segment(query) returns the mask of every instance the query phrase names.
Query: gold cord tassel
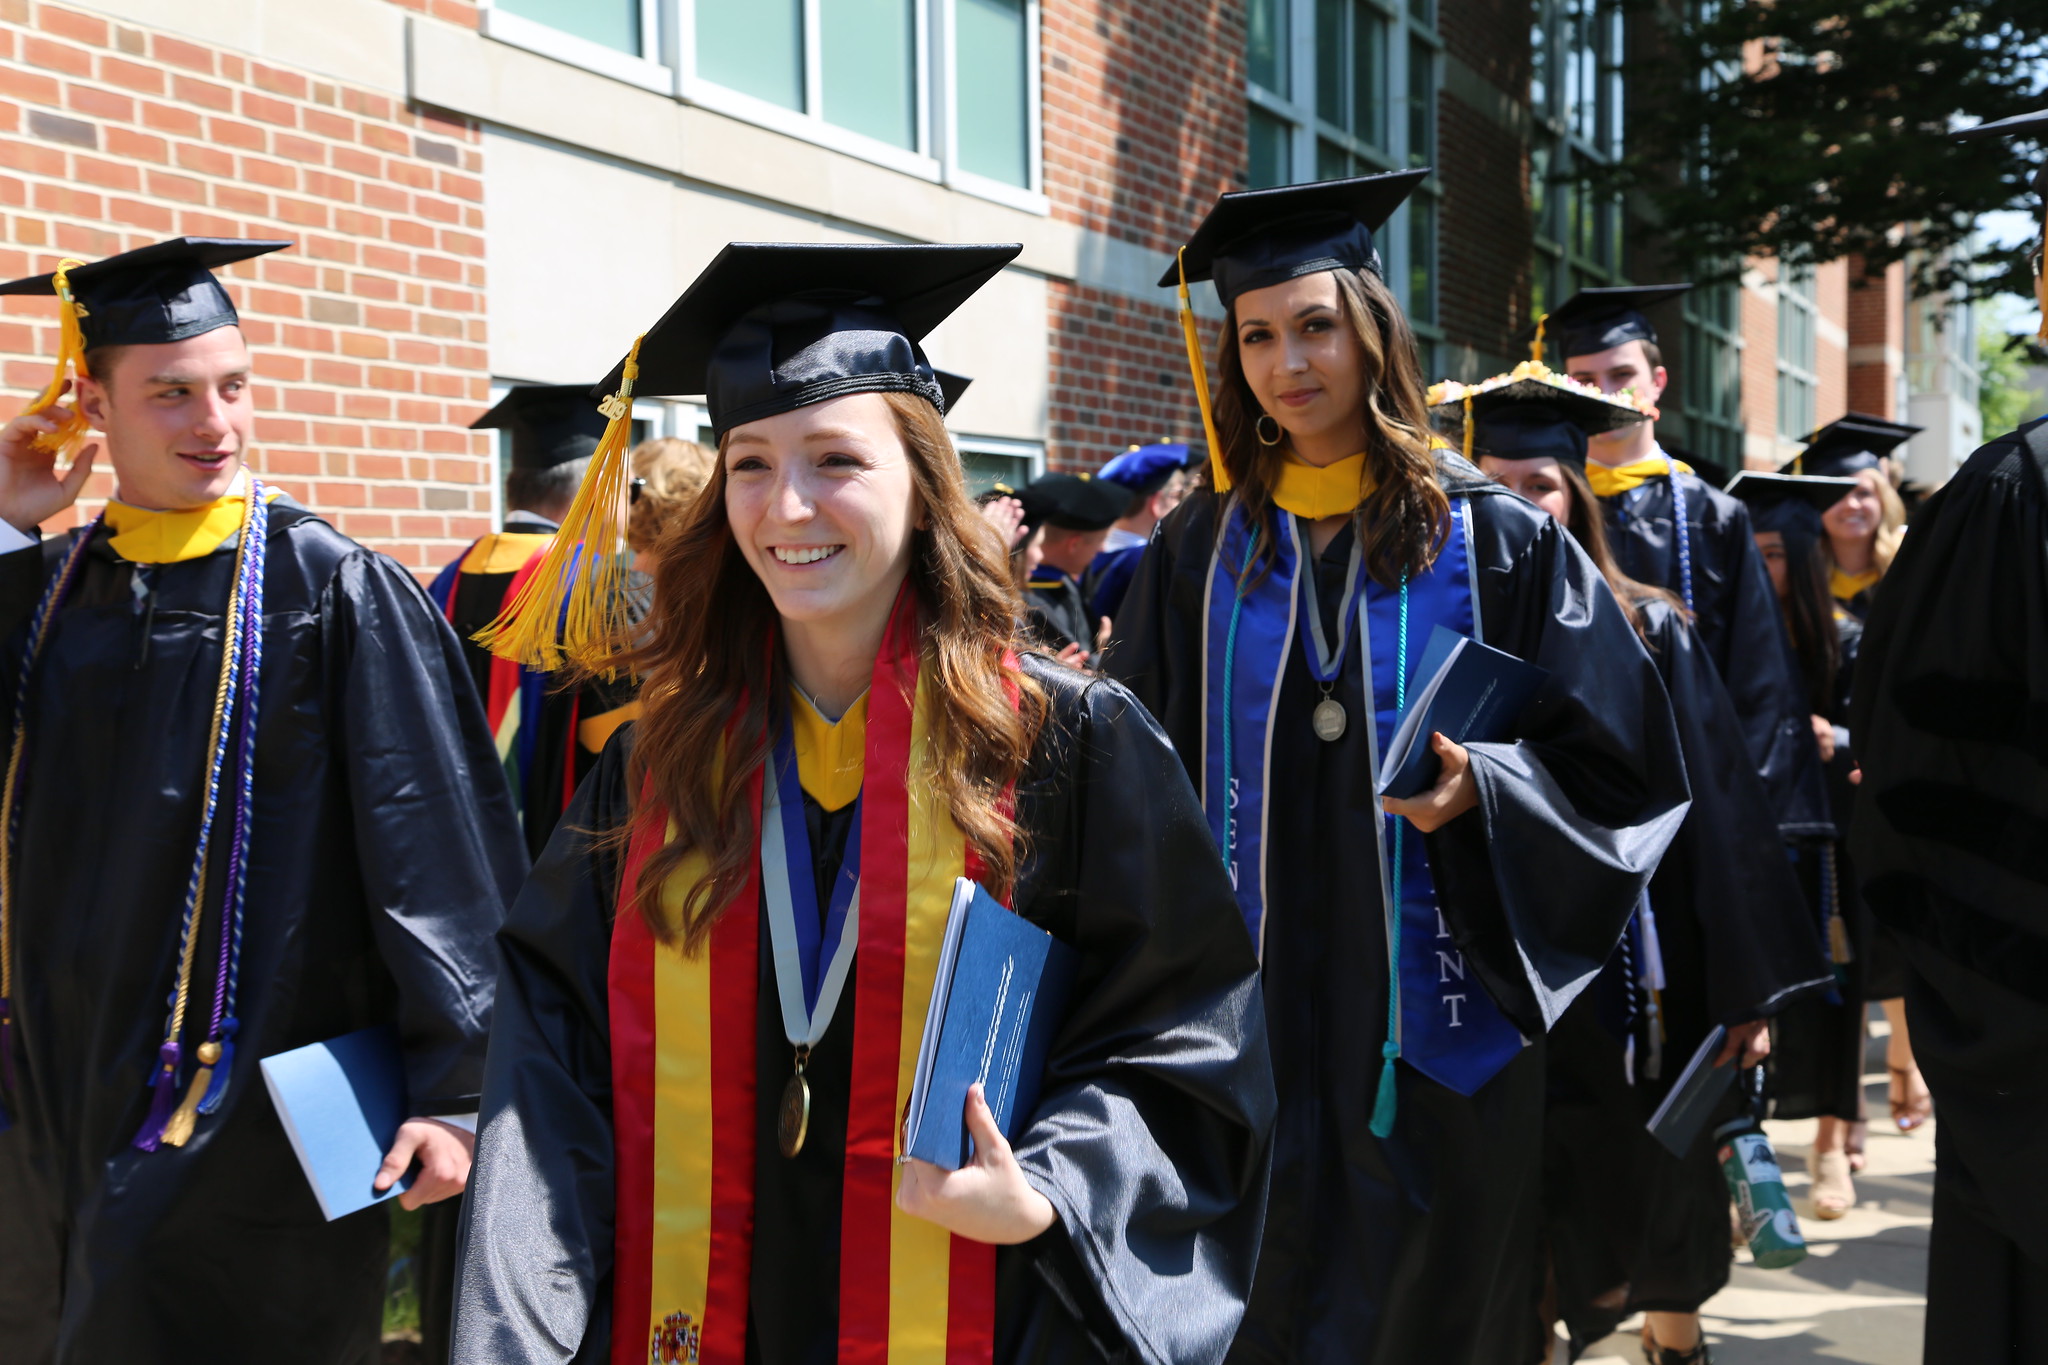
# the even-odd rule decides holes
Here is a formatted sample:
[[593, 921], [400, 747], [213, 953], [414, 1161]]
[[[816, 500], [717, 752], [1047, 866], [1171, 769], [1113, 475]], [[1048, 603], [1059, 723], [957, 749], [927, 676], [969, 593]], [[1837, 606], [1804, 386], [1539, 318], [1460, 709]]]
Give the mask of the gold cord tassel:
[[629, 453], [633, 388], [639, 372], [638, 357], [642, 338], [636, 338], [626, 360], [620, 390], [597, 406], [609, 422], [574, 501], [539, 566], [499, 615], [473, 637], [496, 655], [548, 672], [569, 663], [592, 672], [610, 674], [607, 664], [627, 631], [626, 573], [629, 560], [624, 550], [630, 500]]
[[1473, 413], [1473, 395], [1468, 392], [1463, 399], [1463, 456], [1469, 462], [1473, 457], [1475, 438], [1475, 427]]
[[1539, 366], [1544, 363], [1545, 331], [1548, 313], [1539, 314], [1536, 326], [1535, 334], [1530, 347], [1530, 360]]
[[1228, 491], [1231, 487], [1214, 421], [1210, 392], [1185, 270], [1185, 245], [1176, 256], [1179, 270], [1178, 290], [1181, 322], [1190, 370], [1209, 448], [1212, 482], [1217, 493]]
[[169, 1146], [183, 1146], [195, 1133], [198, 1107], [211, 1084], [214, 1065], [220, 1060], [220, 1046], [208, 1041], [200, 1045], [197, 1052], [198, 1067], [183, 1099], [166, 1124], [159, 1142]]
[[[53, 276], [53, 288], [60, 301], [60, 347], [51, 378], [43, 391], [25, 410], [30, 413], [42, 413], [56, 406], [64, 396], [66, 379], [74, 375], [85, 375], [84, 346], [79, 319], [88, 313], [77, 303], [69, 282], [69, 270], [87, 263], [79, 259], [66, 257], [61, 261]], [[35, 445], [48, 453], [61, 454], [83, 437], [88, 429], [88, 423], [75, 407], [57, 430], [36, 438]]]

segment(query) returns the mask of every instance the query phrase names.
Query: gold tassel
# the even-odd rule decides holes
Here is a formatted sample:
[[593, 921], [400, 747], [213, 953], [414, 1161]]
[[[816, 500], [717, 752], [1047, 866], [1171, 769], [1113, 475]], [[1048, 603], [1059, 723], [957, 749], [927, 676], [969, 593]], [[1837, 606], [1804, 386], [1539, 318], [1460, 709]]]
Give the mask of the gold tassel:
[[210, 1087], [213, 1066], [220, 1060], [220, 1048], [217, 1043], [209, 1042], [200, 1045], [195, 1055], [200, 1064], [182, 1101], [167, 1122], [160, 1139], [161, 1145], [184, 1146], [195, 1133], [198, 1107]]
[[[69, 283], [69, 270], [87, 264], [83, 260], [67, 257], [61, 261], [53, 276], [53, 288], [60, 301], [60, 348], [51, 378], [43, 391], [25, 411], [31, 413], [42, 413], [56, 406], [63, 397], [67, 378], [74, 374], [84, 376], [84, 346], [79, 319], [89, 314], [77, 303]], [[36, 438], [35, 445], [49, 454], [61, 454], [86, 434], [89, 424], [75, 406], [57, 430]]]
[[1548, 314], [1539, 314], [1535, 334], [1530, 347], [1530, 359], [1533, 364], [1540, 365], [1544, 364], [1545, 330]]
[[1473, 394], [1468, 391], [1463, 400], [1463, 456], [1469, 462], [1473, 457], [1475, 438], [1475, 426], [1473, 414]]
[[555, 671], [567, 663], [610, 676], [607, 663], [626, 631], [626, 556], [624, 548], [630, 502], [629, 452], [633, 390], [642, 338], [636, 338], [626, 360], [620, 390], [597, 406], [609, 421], [576, 498], [537, 569], [493, 621], [473, 637], [494, 654], [543, 671]]
[[1841, 914], [1837, 913], [1830, 915], [1828, 929], [1831, 961], [1837, 964], [1851, 962], [1854, 956], [1845, 921]]
[[1212, 481], [1217, 492], [1226, 492], [1231, 488], [1214, 422], [1210, 393], [1185, 271], [1185, 245], [1178, 252], [1180, 317], [1191, 374], [1210, 452]]

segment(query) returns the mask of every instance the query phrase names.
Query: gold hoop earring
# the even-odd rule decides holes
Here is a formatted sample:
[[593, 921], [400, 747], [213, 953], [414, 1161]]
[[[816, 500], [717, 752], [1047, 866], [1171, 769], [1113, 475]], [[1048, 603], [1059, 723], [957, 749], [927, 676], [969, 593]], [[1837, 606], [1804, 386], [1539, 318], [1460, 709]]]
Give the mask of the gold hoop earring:
[[[1267, 447], [1277, 446], [1283, 440], [1284, 434], [1277, 421], [1269, 414], [1262, 413], [1255, 421], [1254, 426], [1255, 435], [1260, 444]], [[1269, 439], [1266, 435], [1267, 424], [1271, 424], [1273, 434]]]

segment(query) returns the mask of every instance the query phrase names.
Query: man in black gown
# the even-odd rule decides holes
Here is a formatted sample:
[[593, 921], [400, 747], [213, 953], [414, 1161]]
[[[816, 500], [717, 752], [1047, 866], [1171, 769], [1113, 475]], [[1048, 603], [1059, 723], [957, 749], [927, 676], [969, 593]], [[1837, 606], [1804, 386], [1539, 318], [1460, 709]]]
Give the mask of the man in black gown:
[[[1755, 548], [1749, 516], [1742, 504], [1687, 470], [1658, 445], [1654, 420], [1593, 438], [1586, 475], [1603, 508], [1610, 545], [1621, 570], [1634, 579], [1678, 593], [1693, 616], [1695, 629], [1727, 688], [1784, 837], [1833, 837], [1824, 777], [1766, 570]], [[1546, 318], [1571, 377], [1613, 393], [1629, 390], [1654, 404], [1668, 383], [1655, 329], [1644, 311], [1692, 288], [1680, 285], [1583, 289]]]
[[1075, 644], [1083, 646], [1093, 664], [1100, 627], [1098, 619], [1091, 615], [1081, 581], [1108, 537], [1109, 530], [1125, 511], [1129, 495], [1121, 485], [1068, 473], [1052, 473], [1035, 480], [1020, 492], [1027, 525], [1043, 528], [1042, 563], [1033, 571], [1027, 586], [1026, 603], [1032, 631], [1054, 652]]
[[[511, 809], [455, 639], [408, 573], [282, 497], [269, 500], [262, 550], [259, 687], [229, 686], [228, 716], [253, 718], [250, 797], [237, 801], [241, 747], [228, 746], [212, 844], [195, 844], [207, 799], [211, 726], [255, 475], [243, 464], [253, 423], [249, 359], [229, 296], [208, 269], [289, 244], [181, 238], [70, 271], [68, 287], [83, 313], [76, 396], [81, 414], [104, 433], [58, 477], [61, 407], [18, 417], [0, 433], [0, 632], [7, 636], [3, 684], [19, 708], [6, 931], [10, 973], [0, 1105], [12, 1127], [0, 1133], [0, 1359], [12, 1365], [377, 1359], [389, 1218], [376, 1211], [326, 1223], [258, 1074], [260, 1058], [378, 1024], [397, 1028], [411, 1112], [385, 1165], [422, 1164], [406, 1204], [448, 1197], [466, 1180], [495, 972], [491, 936], [526, 867]], [[110, 456], [118, 490], [104, 523], [36, 543], [36, 527], [73, 504], [100, 448]], [[179, 977], [181, 925], [197, 947], [187, 1016], [166, 1035], [166, 997]], [[240, 932], [228, 933], [229, 810], [240, 805], [233, 845], [248, 856]], [[65, 564], [75, 566], [30, 668], [30, 617]], [[150, 1082], [185, 1101], [166, 1127]], [[49, 295], [48, 276], [0, 287], [0, 292]], [[221, 981], [233, 991], [233, 1031], [219, 1028]], [[212, 873], [196, 903], [188, 889], [196, 862]]]
[[[1988, 442], [1921, 508], [1876, 602], [1865, 633], [1851, 718], [1863, 776], [1850, 844], [1871, 910], [1894, 931], [1914, 971], [1907, 998], [1913, 1048], [1939, 1108], [1934, 1220], [1929, 1264], [1926, 1361], [2048, 1362], [2048, 1083], [2048, 762], [2048, 418]], [[2039, 142], [2048, 131], [2048, 110], [1970, 129], [1959, 137], [2023, 136]], [[2048, 169], [2033, 184], [2048, 199]]]

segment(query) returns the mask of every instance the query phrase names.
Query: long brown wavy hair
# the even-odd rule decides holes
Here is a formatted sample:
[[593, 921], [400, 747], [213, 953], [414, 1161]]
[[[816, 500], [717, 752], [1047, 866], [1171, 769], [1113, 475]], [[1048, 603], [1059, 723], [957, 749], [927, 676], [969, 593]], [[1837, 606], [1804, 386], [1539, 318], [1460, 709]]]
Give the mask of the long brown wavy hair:
[[[1367, 381], [1358, 448], [1367, 454], [1366, 473], [1376, 487], [1355, 514], [1367, 572], [1384, 587], [1397, 587], [1404, 574], [1418, 574], [1429, 568], [1448, 533], [1449, 501], [1438, 481], [1414, 333], [1395, 299], [1379, 276], [1368, 271], [1335, 270], [1341, 313], [1360, 342]], [[1235, 303], [1227, 311], [1216, 362], [1220, 382], [1212, 403], [1225, 470], [1256, 526], [1270, 527], [1273, 488], [1284, 460], [1285, 443], [1266, 447], [1257, 438], [1254, 425], [1263, 412], [1244, 375], [1237, 340]], [[1266, 534], [1261, 559], [1272, 550], [1273, 537]]]
[[[620, 889], [658, 938], [696, 954], [725, 908], [746, 885], [758, 854], [758, 813], [745, 796], [771, 750], [771, 722], [786, 705], [787, 672], [773, 600], [741, 553], [726, 517], [724, 440], [710, 483], [685, 518], [665, 532], [656, 549], [654, 603], [641, 638], [620, 662], [643, 677], [642, 708], [628, 774], [636, 814], [619, 839], [650, 813], [670, 820], [675, 835], [644, 863], [635, 886]], [[1019, 862], [1019, 830], [1003, 804], [1004, 793], [1023, 772], [1044, 714], [1044, 694], [1009, 661], [1020, 607], [1004, 548], [967, 493], [958, 457], [936, 409], [921, 397], [884, 393], [906, 450], [924, 526], [914, 531], [909, 581], [919, 606], [920, 670], [934, 683], [939, 712], [933, 751], [913, 756], [911, 780], [937, 792], [983, 864], [991, 891], [1011, 885]], [[662, 908], [662, 885], [693, 852], [705, 857], [709, 872], [688, 892], [678, 926]]]

